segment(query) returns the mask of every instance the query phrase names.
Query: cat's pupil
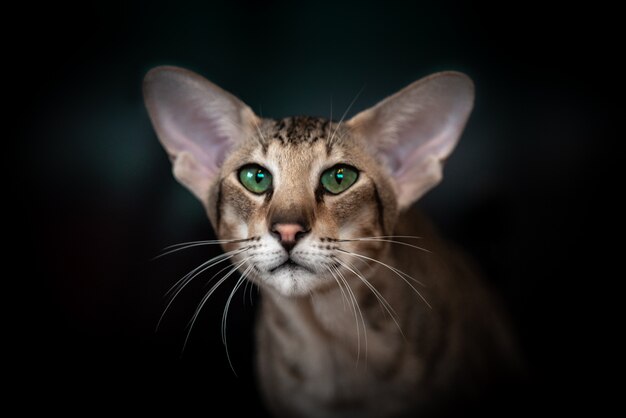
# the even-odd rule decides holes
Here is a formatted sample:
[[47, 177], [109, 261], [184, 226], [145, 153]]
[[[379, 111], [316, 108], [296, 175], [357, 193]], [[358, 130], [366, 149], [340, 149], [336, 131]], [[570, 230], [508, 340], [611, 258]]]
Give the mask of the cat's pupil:
[[335, 175], [336, 182], [340, 185], [344, 177], [343, 168], [339, 168], [341, 169], [338, 169]]
[[246, 177], [250, 179], [254, 178], [257, 184], [261, 182], [265, 178], [265, 174], [260, 170], [258, 170], [255, 172], [250, 171], [246, 173]]

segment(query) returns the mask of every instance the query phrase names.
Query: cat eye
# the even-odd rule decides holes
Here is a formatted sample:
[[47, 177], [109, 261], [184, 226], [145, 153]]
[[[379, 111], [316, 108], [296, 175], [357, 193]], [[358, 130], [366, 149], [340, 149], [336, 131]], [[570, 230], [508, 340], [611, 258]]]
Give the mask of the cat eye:
[[320, 180], [323, 187], [326, 191], [332, 194], [338, 194], [346, 190], [354, 184], [358, 178], [358, 171], [353, 167], [341, 164], [339, 164], [323, 172]]
[[272, 175], [267, 169], [255, 164], [250, 164], [242, 167], [239, 171], [239, 180], [244, 187], [253, 193], [260, 194], [267, 192], [272, 185]]

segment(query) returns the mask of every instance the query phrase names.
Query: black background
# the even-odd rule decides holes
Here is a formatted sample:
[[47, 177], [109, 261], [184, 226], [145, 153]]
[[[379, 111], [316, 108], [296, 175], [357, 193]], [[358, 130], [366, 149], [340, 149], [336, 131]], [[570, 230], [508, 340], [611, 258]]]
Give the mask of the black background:
[[179, 296], [156, 333], [154, 329], [164, 306], [163, 294], [181, 276], [219, 250], [193, 249], [150, 262], [165, 245], [213, 237], [200, 204], [171, 177], [169, 163], [151, 128], [141, 98], [141, 78], [153, 65], [174, 64], [195, 70], [247, 102], [258, 114], [274, 118], [296, 114], [331, 116], [338, 119], [359, 90], [363, 89], [348, 117], [423, 76], [444, 69], [464, 71], [477, 83], [476, 107], [458, 148], [447, 164], [443, 183], [421, 202], [445, 235], [472, 254], [504, 301], [518, 332], [532, 378], [515, 403], [504, 404], [503, 415], [524, 409], [559, 412], [586, 407], [598, 388], [607, 397], [593, 372], [604, 369], [609, 354], [597, 355], [612, 343], [603, 328], [619, 274], [609, 273], [610, 248], [602, 238], [616, 229], [614, 197], [621, 188], [608, 186], [620, 167], [618, 123], [625, 117], [619, 59], [624, 49], [616, 11], [601, 6], [525, 2], [491, 5], [468, 2], [304, 2], [239, 0], [227, 2], [140, 2], [42, 5], [10, 15], [18, 26], [6, 34], [12, 58], [5, 87], [14, 93], [8, 125], [18, 131], [10, 188], [15, 195], [20, 245], [27, 255], [9, 281], [23, 285], [23, 290], [5, 294], [8, 321], [17, 332], [9, 345], [17, 352], [6, 361], [17, 368], [12, 387], [29, 398], [25, 406], [84, 412], [108, 408], [152, 412], [201, 408], [208, 413], [226, 405], [230, 414], [252, 409], [262, 414], [251, 371], [253, 306], [242, 291], [235, 296], [228, 319], [229, 350], [237, 376], [230, 369], [220, 337], [221, 314], [230, 289], [223, 289], [204, 309], [181, 356], [187, 323], [204, 289], [200, 280]]

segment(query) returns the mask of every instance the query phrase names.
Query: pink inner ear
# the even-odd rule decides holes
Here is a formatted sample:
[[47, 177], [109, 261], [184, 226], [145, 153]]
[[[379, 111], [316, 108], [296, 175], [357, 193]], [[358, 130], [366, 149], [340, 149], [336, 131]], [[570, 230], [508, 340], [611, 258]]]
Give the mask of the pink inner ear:
[[[171, 144], [167, 144], [168, 148], [172, 145], [174, 154], [184, 151], [186, 151], [193, 155], [199, 165], [209, 173], [213, 174], [217, 172], [224, 161], [231, 145], [226, 135], [221, 133], [219, 123], [214, 119], [209, 117], [199, 110], [186, 112], [182, 111], [169, 117], [163, 128], [170, 132]], [[180, 109], [190, 109], [190, 107], [181, 106]]]
[[146, 77], [144, 88], [148, 109], [160, 140], [170, 155], [176, 156], [184, 152], [194, 160], [193, 169], [202, 173], [199, 178], [206, 175], [213, 176], [218, 172], [232, 146], [241, 139], [242, 131], [241, 127], [243, 110], [248, 108], [236, 98], [198, 75], [182, 69], [173, 67], [159, 67], [150, 72]]
[[385, 152], [388, 158], [389, 167], [394, 176], [401, 178], [406, 174], [413, 169], [418, 168], [422, 161], [438, 154], [447, 146], [446, 141], [454, 141], [454, 138], [447, 138], [441, 135], [441, 131], [445, 131], [446, 123], [445, 117], [438, 118], [426, 117], [425, 112], [421, 115], [416, 115], [413, 119], [405, 121], [403, 125], [397, 128], [396, 135], [396, 141], [386, 147]]
[[397, 93], [387, 98], [372, 108], [360, 113], [348, 122], [349, 126], [358, 128], [361, 135], [373, 143], [372, 152], [386, 164], [392, 174], [400, 207], [407, 207], [440, 181], [442, 172], [441, 161], [450, 154], [459, 138], [473, 106], [474, 91], [473, 84], [467, 76], [454, 72], [443, 72], [419, 80]]

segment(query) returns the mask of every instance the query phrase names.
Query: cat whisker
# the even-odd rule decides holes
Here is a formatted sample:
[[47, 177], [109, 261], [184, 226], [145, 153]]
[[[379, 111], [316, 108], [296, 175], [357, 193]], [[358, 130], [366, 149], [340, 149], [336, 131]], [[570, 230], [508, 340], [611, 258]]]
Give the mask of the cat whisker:
[[371, 261], [380, 265], [382, 265], [388, 269], [399, 275], [407, 278], [413, 281], [426, 289], [428, 287], [422, 282], [399, 269], [376, 259], [357, 253], [345, 250], [346, 249], [338, 248], [336, 250], [362, 259]]
[[368, 289], [372, 292], [377, 299], [382, 308], [388, 313], [400, 332], [403, 337], [406, 338], [404, 333], [398, 321], [398, 315], [397, 313], [386, 299], [382, 295], [361, 273], [353, 264], [345, 260], [341, 260], [335, 257], [335, 261], [350, 271], [365, 284]]
[[244, 281], [247, 282], [247, 276], [254, 266], [250, 264], [242, 274], [240, 278], [235, 285], [229, 296], [225, 305], [224, 311], [222, 317], [222, 341], [225, 347], [226, 354], [229, 365], [236, 377], [237, 375], [235, 370], [228, 350], [228, 346], [226, 333], [227, 319], [230, 304], [236, 292], [240, 288]]
[[214, 257], [195, 268], [188, 273], [179, 280], [166, 292], [164, 296], [167, 297], [174, 292], [176, 292], [182, 287], [186, 286], [187, 283], [199, 274], [203, 273], [206, 269], [210, 268], [227, 260], [233, 257], [242, 252], [246, 251], [251, 247], [247, 246], [239, 249], [233, 250], [219, 255]]
[[[345, 277], [339, 269], [335, 267], [335, 271], [338, 276], [340, 280], [346, 288], [347, 292], [351, 299], [354, 312], [356, 329], [357, 333], [357, 352], [356, 365], [358, 366], [360, 358], [361, 346], [360, 329], [360, 325], [362, 325], [363, 332], [365, 344], [365, 357], [367, 363], [368, 343], [367, 334], [367, 330], [363, 314], [358, 302], [357, 298]], [[361, 324], [359, 324], [359, 316], [361, 320]]]
[[[344, 286], [346, 285], [344, 280], [340, 280], [339, 276], [340, 272], [339, 272], [337, 267], [333, 264], [329, 264], [328, 267], [336, 281], [343, 296], [342, 297], [346, 300], [343, 300], [344, 306], [346, 308], [352, 307], [357, 327], [357, 337], [359, 333], [358, 325], [359, 327], [358, 321], [358, 317], [355, 303], [353, 299], [353, 294], [345, 293], [351, 289], [344, 290]], [[350, 305], [348, 307], [346, 303]]]
[[217, 272], [205, 283], [204, 288], [207, 288], [212, 282], [215, 277], [216, 277], [225, 270], [232, 268], [232, 264], [228, 264]]
[[[347, 260], [342, 260], [334, 256], [335, 261], [340, 264], [345, 268], [352, 272], [356, 276], [360, 279], [377, 298], [381, 305], [387, 312], [392, 318], [397, 318], [398, 316], [396, 311], [391, 305], [382, 295], [371, 282], [369, 282], [355, 264]], [[360, 261], [358, 258], [356, 261]]]
[[330, 101], [330, 113], [328, 129], [326, 141], [329, 145], [330, 143], [330, 136], [331, 132], [330, 127], [330, 123], [332, 123], [333, 107], [332, 95], [331, 94]]
[[249, 299], [251, 307], [253, 305], [252, 294], [253, 283], [249, 280], [248, 279], [245, 283], [242, 296], [242, 301], [244, 306], [245, 306], [246, 300], [246, 293], [250, 294], [249, 295]]
[[350, 126], [338, 137], [338, 141], [342, 141], [345, 137], [358, 127], [360, 125], [355, 124], [355, 125]]
[[328, 143], [332, 145], [333, 140], [337, 132], [348, 113], [357, 100], [358, 98], [364, 90], [366, 86], [363, 86], [357, 93], [351, 102], [346, 109], [341, 118], [337, 124], [328, 142]]
[[248, 290], [249, 284], [251, 282], [247, 281], [246, 280], [244, 287], [242, 295], [242, 301], [245, 307], [246, 298], [246, 294]]
[[166, 250], [172, 248], [183, 246], [190, 244], [212, 244], [229, 243], [233, 243], [244, 242], [256, 239], [256, 237], [248, 237], [250, 238], [228, 239], [202, 240], [185, 242], [173, 244], [166, 247], [162, 250]]
[[432, 309], [432, 307], [429, 303], [424, 297], [405, 277], [407, 277], [424, 287], [426, 287], [423, 283], [404, 272], [394, 267], [373, 258], [352, 252], [341, 249], [336, 250], [352, 256], [369, 260], [385, 267], [396, 274], [399, 277], [422, 299], [427, 306]]
[[347, 242], [362, 241], [383, 242], [387, 242], [402, 245], [420, 250], [432, 254], [432, 251], [424, 248], [400, 241], [381, 238], [371, 237], [363, 237], [365, 238], [342, 239], [335, 241], [338, 242]]
[[253, 237], [245, 239], [218, 240], [211, 240], [193, 241], [182, 243], [174, 244], [166, 247], [161, 251], [166, 251], [158, 255], [150, 260], [153, 261], [165, 256], [182, 250], [199, 246], [209, 245], [213, 245], [229, 243], [237, 243], [246, 242], [256, 238], [257, 237]]
[[227, 300], [223, 314], [222, 319], [222, 343], [227, 347], [226, 336], [226, 319], [230, 304], [232, 299], [234, 295], [242, 284], [246, 281], [247, 276], [254, 266], [249, 265], [244, 271], [231, 292]]
[[341, 285], [341, 284], [331, 269], [331, 264], [327, 263], [323, 265], [331, 275], [337, 284], [339, 289], [340, 289], [342, 296], [342, 301], [344, 309], [345, 311], [348, 307], [346, 303], [350, 303], [344, 290]]
[[[163, 319], [176, 298], [185, 287], [196, 277], [205, 271], [214, 266], [230, 259], [235, 256], [248, 250], [248, 246], [243, 248], [219, 255], [203, 263], [188, 273], [166, 292], [165, 296], [172, 294], [158, 321], [155, 331], [158, 331]], [[225, 268], [216, 273], [216, 275], [225, 269]], [[211, 281], [215, 275], [210, 279]]]
[[380, 235], [378, 236], [374, 236], [358, 237], [356, 238], [383, 238], [387, 239], [392, 238], [397, 238], [416, 239], [424, 239], [424, 238], [419, 236], [405, 235]]
[[247, 257], [232, 267], [230, 271], [216, 283], [212, 286], [210, 290], [203, 296], [192, 317], [188, 325], [189, 329], [186, 335], [183, 345], [182, 352], [184, 352], [188, 343], [193, 327], [202, 309], [208, 300], [212, 295], [219, 287], [222, 284], [234, 273], [241, 267], [250, 260], [251, 257]]
[[258, 124], [256, 118], [254, 121], [254, 125], [261, 140], [261, 146], [265, 147], [266, 145], [267, 147], [268, 142], [266, 138], [261, 131]]

